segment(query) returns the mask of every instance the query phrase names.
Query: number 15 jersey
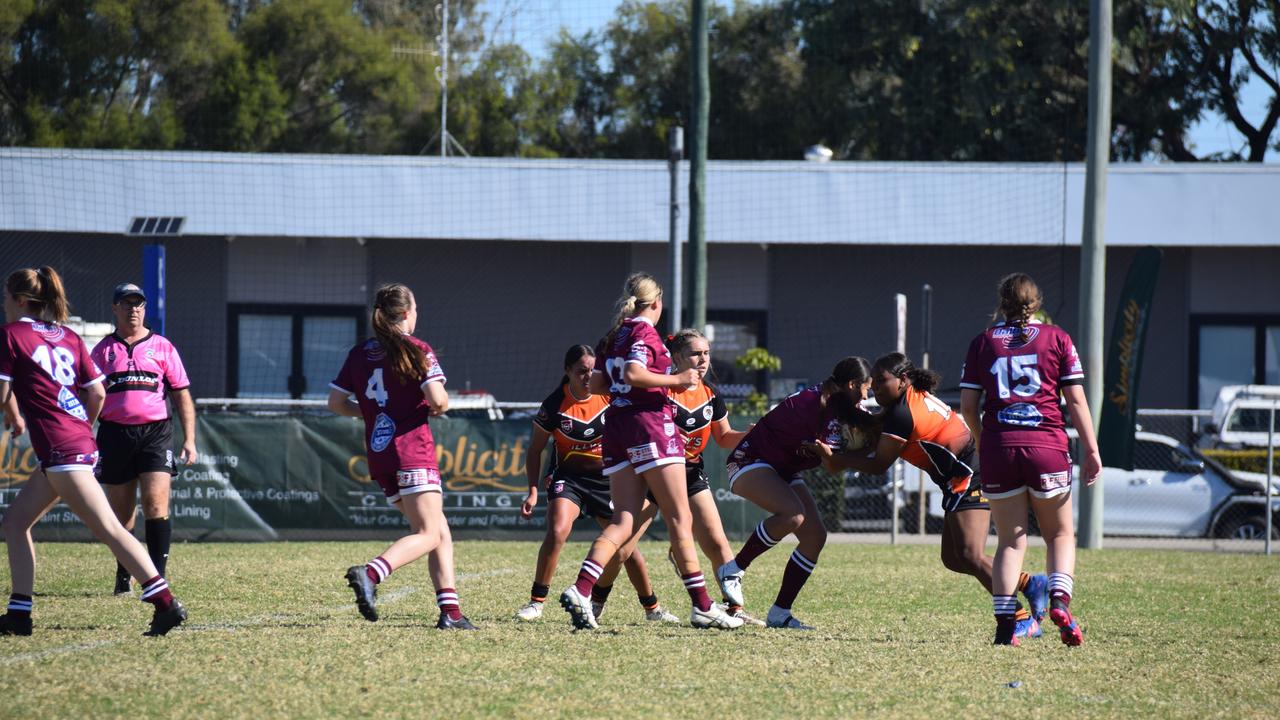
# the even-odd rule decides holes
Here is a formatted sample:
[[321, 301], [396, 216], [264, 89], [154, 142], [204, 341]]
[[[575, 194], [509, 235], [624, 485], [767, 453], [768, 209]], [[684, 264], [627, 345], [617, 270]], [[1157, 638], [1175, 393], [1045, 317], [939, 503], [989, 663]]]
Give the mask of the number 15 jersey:
[[426, 356], [426, 366], [414, 377], [403, 383], [383, 345], [372, 338], [354, 347], [330, 387], [355, 396], [363, 417], [370, 475], [375, 478], [392, 475], [400, 470], [438, 468], [434, 444], [428, 425], [429, 407], [423, 391], [429, 383], [447, 381], [430, 345], [407, 334], [404, 340], [419, 347]]
[[1042, 447], [1066, 451], [1068, 446], [1063, 416], [1059, 404], [1059, 393], [1062, 386], [1083, 383], [1084, 375], [1080, 359], [1069, 335], [1059, 327], [1033, 322], [1023, 327], [997, 323], [972, 340], [961, 375], [960, 388], [984, 391], [982, 447], [987, 448], [990, 442], [1002, 447]]

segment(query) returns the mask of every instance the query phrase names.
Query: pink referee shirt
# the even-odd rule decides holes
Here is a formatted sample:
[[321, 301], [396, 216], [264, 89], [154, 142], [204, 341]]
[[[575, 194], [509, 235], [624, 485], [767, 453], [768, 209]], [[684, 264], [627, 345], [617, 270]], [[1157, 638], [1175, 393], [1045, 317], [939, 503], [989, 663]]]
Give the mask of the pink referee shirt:
[[100, 418], [108, 422], [126, 425], [138, 425], [167, 420], [169, 415], [166, 399], [167, 391], [186, 389], [190, 384], [184, 366], [174, 346], [164, 336], [149, 333], [131, 346], [114, 333], [102, 339], [92, 350], [92, 359], [106, 375], [106, 398]]

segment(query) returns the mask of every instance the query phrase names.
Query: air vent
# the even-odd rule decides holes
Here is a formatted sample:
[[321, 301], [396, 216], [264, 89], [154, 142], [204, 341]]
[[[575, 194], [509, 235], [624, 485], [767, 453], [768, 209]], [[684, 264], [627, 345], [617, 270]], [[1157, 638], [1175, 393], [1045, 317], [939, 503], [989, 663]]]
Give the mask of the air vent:
[[134, 217], [131, 223], [128, 234], [133, 235], [158, 236], [170, 236], [180, 234], [181, 229], [185, 222], [185, 217]]

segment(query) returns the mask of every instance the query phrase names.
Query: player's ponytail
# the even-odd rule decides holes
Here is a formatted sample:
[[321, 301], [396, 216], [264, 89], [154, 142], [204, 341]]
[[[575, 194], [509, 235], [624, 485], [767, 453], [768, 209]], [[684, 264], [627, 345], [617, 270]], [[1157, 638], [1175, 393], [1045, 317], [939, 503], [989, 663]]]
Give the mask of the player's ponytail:
[[606, 337], [605, 348], [611, 347], [616, 336], [617, 331], [624, 321], [649, 308], [661, 298], [663, 293], [662, 289], [654, 277], [647, 273], [640, 272], [631, 274], [625, 281], [623, 291], [615, 306], [615, 314], [613, 326]]
[[568, 371], [580, 360], [584, 357], [595, 357], [595, 352], [591, 347], [581, 344], [575, 344], [568, 349], [565, 354], [563, 367], [565, 372], [560, 381], [562, 386], [569, 382]]
[[408, 341], [398, 325], [405, 319], [414, 302], [412, 292], [403, 284], [396, 283], [382, 286], [376, 291], [371, 323], [375, 337], [387, 352], [402, 386], [411, 380], [418, 382], [427, 372], [425, 352], [415, 344]]
[[873, 367], [875, 373], [888, 373], [895, 377], [906, 377], [914, 388], [922, 392], [933, 392], [939, 385], [941, 378], [939, 374], [930, 370], [916, 367], [908, 357], [902, 353], [894, 352], [885, 355], [877, 359]]
[[16, 299], [25, 299], [28, 305], [38, 310], [39, 319], [61, 324], [69, 318], [69, 305], [60, 276], [52, 267], [44, 266], [38, 269], [26, 268], [12, 272], [6, 280], [5, 287], [8, 293]]
[[1002, 278], [998, 286], [998, 304], [993, 316], [993, 320], [1003, 319], [1010, 325], [1018, 327], [1024, 338], [1026, 326], [1041, 309], [1043, 304], [1043, 296], [1038, 286], [1030, 276], [1024, 273], [1012, 273]]

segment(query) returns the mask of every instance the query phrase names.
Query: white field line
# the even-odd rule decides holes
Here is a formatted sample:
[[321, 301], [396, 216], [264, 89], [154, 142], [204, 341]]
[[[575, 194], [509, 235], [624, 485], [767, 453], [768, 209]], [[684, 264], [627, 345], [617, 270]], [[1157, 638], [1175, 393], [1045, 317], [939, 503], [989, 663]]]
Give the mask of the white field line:
[[[121, 644], [127, 641], [137, 642], [134, 638], [114, 640], [104, 640], [69, 644], [28, 653], [24, 653], [0, 658], [0, 667], [36, 661], [55, 656], [85, 652]], [[292, 613], [258, 616], [236, 621], [210, 623], [184, 624], [178, 632], [182, 634], [210, 631], [234, 631], [240, 629], [265, 625], [274, 622], [292, 620], [309, 616], [305, 614]], [[502, 568], [494, 570], [471, 573], [457, 573], [455, 577], [459, 584], [468, 580], [517, 573], [517, 568]], [[418, 588], [410, 586], [392, 590], [378, 599], [378, 606], [394, 603], [418, 592]], [[322, 608], [320, 612], [337, 612], [351, 608], [353, 604], [349, 602], [341, 605]]]

